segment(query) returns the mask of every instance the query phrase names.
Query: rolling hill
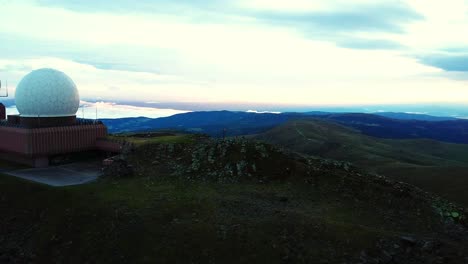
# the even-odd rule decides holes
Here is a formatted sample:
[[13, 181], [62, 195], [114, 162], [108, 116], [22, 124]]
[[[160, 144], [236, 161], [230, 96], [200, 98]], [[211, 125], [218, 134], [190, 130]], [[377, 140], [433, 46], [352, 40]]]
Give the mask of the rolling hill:
[[298, 116], [298, 114], [289, 114], [285, 115], [268, 113], [262, 114], [243, 112], [221, 111], [211, 111], [207, 112], [192, 112], [154, 119], [142, 117], [136, 118], [110, 119], [106, 119], [100, 120], [108, 126], [110, 132], [116, 133], [123, 132], [129, 132], [155, 130], [162, 129], [170, 129], [188, 132], [204, 133], [213, 136], [218, 137], [222, 136], [223, 130], [226, 129], [229, 135], [239, 135], [260, 133], [269, 129], [277, 125], [281, 124], [294, 117]]
[[460, 119], [455, 120], [435, 121], [412, 120], [404, 119], [394, 119], [376, 115], [357, 113], [351, 113], [347, 114], [335, 114], [316, 116], [314, 117], [336, 122], [359, 130], [364, 134], [376, 137], [398, 139], [418, 139], [423, 138], [455, 143], [468, 143], [468, 120]]
[[[225, 129], [228, 136], [247, 135], [261, 133], [291, 120], [309, 118], [330, 121], [356, 129], [367, 135], [382, 138], [405, 139], [417, 139], [424, 138], [455, 143], [468, 143], [468, 120], [461, 119], [437, 121], [415, 120], [414, 115], [400, 114], [405, 119], [396, 119], [372, 114], [350, 113], [341, 114], [320, 112], [275, 114], [271, 113], [258, 113], [223, 111], [209, 111], [205, 112], [192, 112], [175, 115], [168, 117], [154, 119], [141, 117], [137, 118], [107, 119], [102, 120], [108, 127], [110, 132], [114, 133], [143, 131], [163, 129], [172, 129], [188, 132], [204, 133], [216, 137], [221, 137]], [[421, 119], [429, 119], [426, 115]]]
[[448, 143], [425, 139], [398, 140], [377, 138], [365, 135], [357, 130], [334, 123], [318, 119], [310, 120], [291, 121], [254, 137], [257, 139], [279, 145], [301, 153], [349, 162], [373, 172], [384, 174], [403, 181], [412, 183], [425, 189], [468, 205], [468, 194], [460, 187], [460, 183], [468, 183], [468, 145]]

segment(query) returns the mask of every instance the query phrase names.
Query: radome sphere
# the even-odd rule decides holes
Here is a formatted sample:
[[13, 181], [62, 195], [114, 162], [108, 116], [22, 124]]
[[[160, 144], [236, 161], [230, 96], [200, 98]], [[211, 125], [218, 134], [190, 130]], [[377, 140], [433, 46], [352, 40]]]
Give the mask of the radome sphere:
[[15, 98], [18, 111], [22, 117], [58, 117], [75, 116], [78, 110], [80, 101], [78, 89], [72, 79], [62, 72], [54, 69], [46, 68], [35, 70], [23, 77], [16, 88]]

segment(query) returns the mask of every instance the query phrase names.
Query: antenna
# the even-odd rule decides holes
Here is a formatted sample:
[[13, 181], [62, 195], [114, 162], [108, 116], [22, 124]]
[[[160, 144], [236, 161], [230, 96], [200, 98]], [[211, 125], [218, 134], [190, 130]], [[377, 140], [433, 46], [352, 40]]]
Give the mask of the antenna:
[[99, 96], [95, 102], [95, 112], [96, 110], [95, 116], [96, 114], [95, 118], [95, 122], [98, 123], [98, 106], [101, 101], [102, 101], [102, 98], [100, 97]]
[[[8, 83], [6, 80], [5, 83], [6, 95], [0, 95], [0, 97], [8, 97]], [[0, 79], [0, 91], [2, 87], [1, 81]]]

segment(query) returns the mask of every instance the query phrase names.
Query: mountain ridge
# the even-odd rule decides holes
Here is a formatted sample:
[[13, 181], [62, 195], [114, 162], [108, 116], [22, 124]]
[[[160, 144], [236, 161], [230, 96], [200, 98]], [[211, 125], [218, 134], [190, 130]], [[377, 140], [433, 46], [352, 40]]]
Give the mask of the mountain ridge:
[[274, 127], [293, 119], [316, 118], [354, 128], [367, 135], [381, 138], [400, 139], [407, 139], [424, 138], [447, 142], [468, 144], [468, 120], [463, 119], [430, 121], [426, 120], [402, 119], [395, 119], [374, 114], [358, 113], [327, 113], [323, 112], [301, 113], [256, 113], [225, 111], [202, 111], [177, 114], [172, 116], [153, 119], [147, 118], [102, 119], [112, 133], [132, 132], [163, 129], [174, 129], [186, 132], [204, 133], [216, 137], [250, 135], [264, 132]]

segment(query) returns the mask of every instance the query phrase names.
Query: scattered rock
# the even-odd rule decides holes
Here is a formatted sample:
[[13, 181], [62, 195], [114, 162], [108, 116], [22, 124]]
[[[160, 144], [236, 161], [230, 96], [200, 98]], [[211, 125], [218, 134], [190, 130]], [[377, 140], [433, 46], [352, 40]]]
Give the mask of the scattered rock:
[[421, 249], [426, 252], [430, 252], [432, 251], [438, 247], [439, 243], [435, 241], [425, 241], [423, 244], [423, 245]]
[[129, 165], [127, 161], [121, 158], [115, 158], [112, 163], [111, 163], [103, 168], [103, 176], [106, 177], [130, 177], [134, 175], [134, 169], [132, 165]]
[[417, 241], [415, 238], [408, 236], [402, 236], [401, 235], [400, 240], [410, 245], [415, 245]]

